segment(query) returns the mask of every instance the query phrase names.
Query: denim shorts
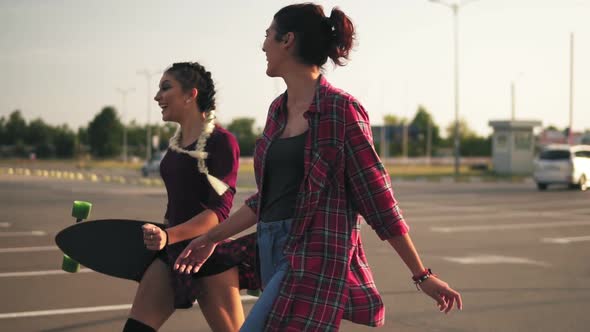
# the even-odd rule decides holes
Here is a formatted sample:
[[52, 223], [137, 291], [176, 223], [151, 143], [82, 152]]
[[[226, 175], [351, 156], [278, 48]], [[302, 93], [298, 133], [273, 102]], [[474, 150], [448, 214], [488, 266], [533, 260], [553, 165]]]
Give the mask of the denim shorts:
[[264, 326], [269, 313], [279, 293], [281, 283], [289, 267], [288, 261], [284, 255], [283, 250], [290, 233], [291, 228], [292, 218], [284, 220], [269, 222], [258, 222], [257, 227], [257, 243], [259, 255], [261, 279], [262, 283], [263, 291], [261, 295], [250, 312], [240, 330], [244, 332], [251, 332], [264, 331]]

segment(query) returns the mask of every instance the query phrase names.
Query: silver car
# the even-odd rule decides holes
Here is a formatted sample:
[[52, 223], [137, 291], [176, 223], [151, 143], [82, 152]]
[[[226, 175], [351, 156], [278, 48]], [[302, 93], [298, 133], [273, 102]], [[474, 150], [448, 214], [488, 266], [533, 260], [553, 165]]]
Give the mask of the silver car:
[[163, 158], [164, 158], [166, 151], [159, 151], [154, 153], [149, 161], [145, 162], [143, 166], [141, 168], [141, 172], [144, 177], [147, 177], [151, 175], [159, 175], [160, 173], [160, 163]]
[[547, 189], [548, 185], [559, 184], [567, 185], [573, 189], [587, 190], [590, 183], [590, 145], [549, 145], [543, 149], [534, 162], [534, 174], [533, 176], [539, 190], [543, 190]]

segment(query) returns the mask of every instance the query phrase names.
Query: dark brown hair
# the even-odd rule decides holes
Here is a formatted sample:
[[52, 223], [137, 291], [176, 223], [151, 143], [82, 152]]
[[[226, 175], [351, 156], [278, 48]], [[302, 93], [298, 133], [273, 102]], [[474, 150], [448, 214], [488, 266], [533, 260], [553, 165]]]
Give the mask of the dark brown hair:
[[207, 112], [215, 109], [215, 88], [210, 72], [206, 70], [203, 66], [196, 62], [183, 62], [179, 63], [175, 63], [165, 71], [173, 76], [181, 85], [184, 92], [186, 92], [194, 88], [196, 88], [198, 92], [197, 97], [197, 104], [201, 112]]
[[336, 65], [341, 66], [345, 65], [353, 45], [355, 30], [352, 21], [337, 7], [333, 8], [329, 17], [324, 16], [323, 6], [311, 3], [301, 3], [287, 6], [279, 10], [274, 16], [274, 21], [276, 25], [276, 40], [280, 41], [287, 32], [294, 32], [297, 54], [303, 63], [311, 65], [323, 66], [329, 57]]

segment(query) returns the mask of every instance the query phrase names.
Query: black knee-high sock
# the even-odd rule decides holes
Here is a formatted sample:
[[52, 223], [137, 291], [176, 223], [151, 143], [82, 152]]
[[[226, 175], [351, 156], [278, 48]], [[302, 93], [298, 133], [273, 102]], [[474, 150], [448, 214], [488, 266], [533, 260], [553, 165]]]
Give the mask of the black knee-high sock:
[[123, 332], [155, 332], [157, 331], [153, 328], [139, 321], [129, 317], [123, 329]]

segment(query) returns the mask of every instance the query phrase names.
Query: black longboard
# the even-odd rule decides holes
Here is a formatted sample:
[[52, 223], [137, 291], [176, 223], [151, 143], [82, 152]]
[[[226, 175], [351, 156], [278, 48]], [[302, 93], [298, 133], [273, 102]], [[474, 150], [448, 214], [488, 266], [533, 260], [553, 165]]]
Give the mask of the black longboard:
[[[95, 271], [111, 276], [131, 280], [140, 281], [145, 271], [157, 255], [157, 251], [148, 250], [144, 244], [142, 227], [147, 221], [116, 219], [107, 219], [103, 220], [94, 220], [79, 222], [60, 231], [55, 238], [56, 244], [65, 254], [81, 264]], [[148, 222], [159, 227], [164, 228], [163, 224]]]

